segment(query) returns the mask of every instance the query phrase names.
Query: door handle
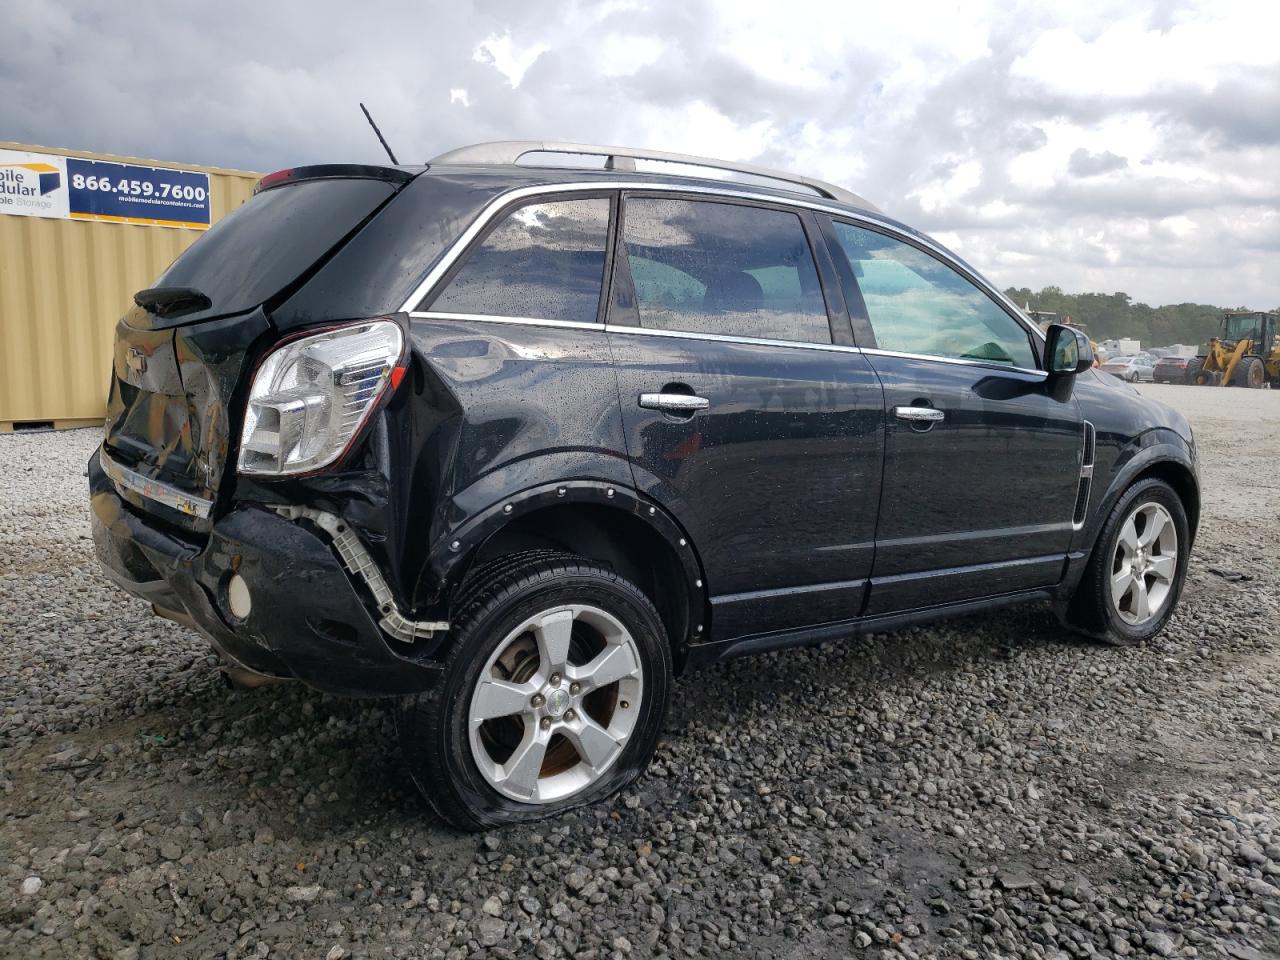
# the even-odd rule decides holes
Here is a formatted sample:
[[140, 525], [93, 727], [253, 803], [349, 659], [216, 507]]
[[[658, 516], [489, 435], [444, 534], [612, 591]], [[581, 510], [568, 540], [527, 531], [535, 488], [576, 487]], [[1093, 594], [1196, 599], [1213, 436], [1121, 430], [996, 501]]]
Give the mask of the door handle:
[[893, 411], [896, 418], [916, 423], [926, 423], [931, 424], [940, 422], [945, 419], [944, 411], [929, 407], [907, 406], [895, 406]]
[[703, 397], [681, 393], [642, 393], [639, 398], [639, 406], [643, 408], [659, 410], [670, 413], [681, 414], [689, 414], [709, 408], [709, 400]]

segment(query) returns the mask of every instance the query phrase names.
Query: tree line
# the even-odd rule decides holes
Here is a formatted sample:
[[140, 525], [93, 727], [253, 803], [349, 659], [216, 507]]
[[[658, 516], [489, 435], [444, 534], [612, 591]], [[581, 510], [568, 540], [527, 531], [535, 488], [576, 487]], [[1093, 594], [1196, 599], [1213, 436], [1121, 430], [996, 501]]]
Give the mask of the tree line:
[[1218, 331], [1224, 310], [1248, 309], [1244, 307], [1225, 308], [1207, 304], [1185, 303], [1154, 307], [1135, 301], [1122, 291], [1110, 294], [1092, 293], [1070, 294], [1055, 286], [1048, 286], [1038, 292], [1025, 288], [1008, 288], [1005, 294], [1021, 307], [1030, 304], [1031, 309], [1056, 313], [1060, 319], [1069, 316], [1075, 322], [1086, 325], [1088, 334], [1095, 341], [1124, 337], [1138, 339], [1144, 347], [1159, 347], [1175, 344], [1203, 344]]

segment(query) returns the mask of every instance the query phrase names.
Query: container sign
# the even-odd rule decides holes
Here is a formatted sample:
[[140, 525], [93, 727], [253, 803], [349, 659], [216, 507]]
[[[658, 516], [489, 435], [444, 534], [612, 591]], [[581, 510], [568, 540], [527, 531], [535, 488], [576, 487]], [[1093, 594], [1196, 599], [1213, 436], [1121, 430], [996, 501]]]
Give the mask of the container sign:
[[30, 153], [22, 151], [0, 150], [0, 213], [14, 215], [56, 218], [69, 218], [69, 210], [65, 158], [61, 156]]
[[70, 218], [207, 229], [210, 223], [209, 175], [203, 173], [66, 157]]
[[184, 228], [207, 229], [210, 223], [210, 179], [206, 173], [63, 156], [0, 150], [0, 213], [18, 215], [103, 221]]

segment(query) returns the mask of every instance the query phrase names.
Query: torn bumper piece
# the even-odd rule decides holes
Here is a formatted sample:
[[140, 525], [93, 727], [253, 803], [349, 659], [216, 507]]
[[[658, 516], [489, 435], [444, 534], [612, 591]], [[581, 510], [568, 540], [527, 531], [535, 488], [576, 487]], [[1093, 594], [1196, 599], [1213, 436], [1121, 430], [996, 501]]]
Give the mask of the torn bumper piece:
[[[195, 541], [147, 518], [121, 499], [95, 452], [89, 464], [93, 536], [103, 569], [121, 588], [194, 625], [228, 663], [260, 674], [297, 679], [323, 691], [354, 696], [396, 695], [424, 690], [435, 682], [441, 670], [437, 661], [401, 655], [378, 627], [331, 545], [315, 532], [264, 507], [243, 504], [217, 521], [206, 541]], [[252, 601], [245, 617], [235, 616], [228, 588], [237, 574], [248, 587]]]

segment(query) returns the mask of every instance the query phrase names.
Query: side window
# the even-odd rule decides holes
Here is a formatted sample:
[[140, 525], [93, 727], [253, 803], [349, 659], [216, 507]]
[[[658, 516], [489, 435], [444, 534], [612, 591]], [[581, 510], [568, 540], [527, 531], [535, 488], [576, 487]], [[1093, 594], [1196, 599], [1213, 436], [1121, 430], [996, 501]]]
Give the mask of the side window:
[[830, 344], [830, 329], [819, 280], [800, 217], [788, 212], [726, 203], [656, 198], [631, 198], [626, 201], [623, 222], [623, 239], [634, 286], [639, 325], [644, 328]]
[[956, 359], [969, 359], [1033, 369], [1037, 366], [1028, 332], [980, 289], [950, 267], [913, 246], [870, 230], [838, 222], [833, 225], [840, 245], [848, 259], [865, 302], [868, 315], [879, 349]]
[[432, 311], [587, 322], [596, 321], [603, 276], [610, 204], [606, 197], [529, 203], [511, 212], [466, 258], [460, 270], [429, 306]]

